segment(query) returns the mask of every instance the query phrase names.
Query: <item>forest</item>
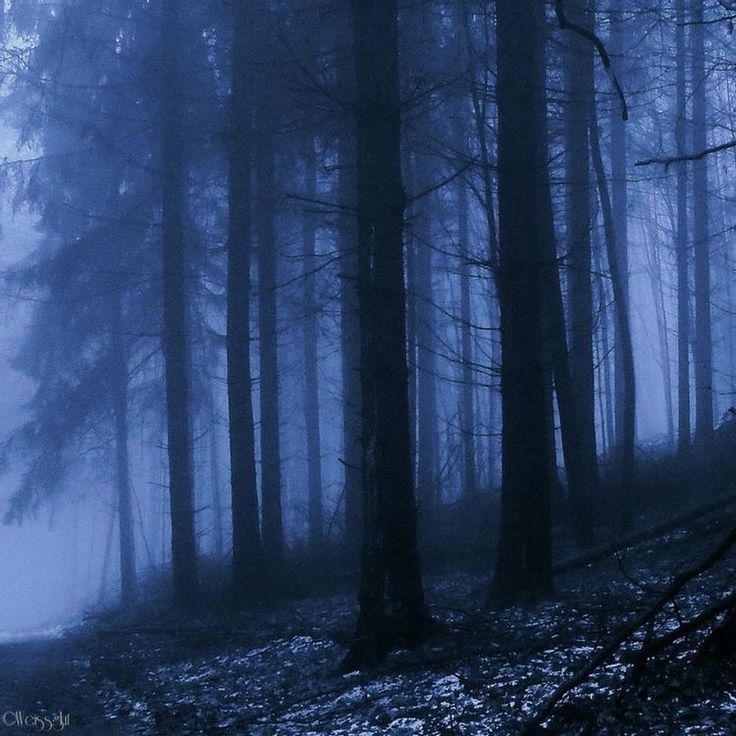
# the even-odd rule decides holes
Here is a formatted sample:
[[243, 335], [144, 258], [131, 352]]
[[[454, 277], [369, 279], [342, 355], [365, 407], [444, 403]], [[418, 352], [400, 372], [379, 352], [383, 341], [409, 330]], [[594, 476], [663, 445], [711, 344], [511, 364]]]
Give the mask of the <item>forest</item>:
[[736, 734], [736, 1], [715, 0], [0, 0], [0, 518], [0, 731], [103, 735], [456, 736], [555, 734]]

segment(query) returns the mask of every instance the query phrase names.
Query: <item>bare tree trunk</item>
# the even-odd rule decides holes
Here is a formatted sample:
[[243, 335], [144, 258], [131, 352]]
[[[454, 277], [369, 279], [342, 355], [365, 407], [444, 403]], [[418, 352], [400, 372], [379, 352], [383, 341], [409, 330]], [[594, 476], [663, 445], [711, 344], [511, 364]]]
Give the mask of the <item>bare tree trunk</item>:
[[[612, 223], [618, 261], [616, 265], [621, 278], [619, 298], [628, 315], [629, 309], [628, 209], [628, 189], [626, 176], [627, 162], [627, 144], [625, 123], [621, 118], [618, 109], [614, 108], [611, 118], [611, 197]], [[621, 320], [614, 320], [615, 343], [614, 364], [614, 377], [616, 417], [616, 442], [621, 452], [626, 452], [623, 448], [627, 441], [627, 415], [629, 411], [627, 404], [628, 378], [624, 343], [626, 339], [620, 332]], [[610, 24], [611, 28], [610, 47], [611, 55], [621, 61], [624, 51], [623, 5], [621, 0], [610, 0]], [[621, 74], [620, 64], [617, 72]]]
[[248, 59], [248, 41], [252, 18], [244, 5], [237, 8], [233, 53], [233, 77], [229, 150], [229, 211], [227, 305], [227, 369], [233, 548], [233, 581], [236, 587], [244, 591], [251, 588], [262, 564], [261, 536], [259, 526], [252, 394], [250, 312], [252, 234], [251, 229], [251, 188], [250, 143], [252, 134], [250, 104], [252, 89]]
[[278, 254], [275, 232], [275, 209], [274, 152], [271, 134], [266, 127], [268, 122], [265, 118], [260, 121], [257, 159], [258, 203], [257, 229], [258, 233], [258, 276], [260, 383], [260, 422], [262, 497], [262, 528], [264, 552], [269, 560], [278, 561], [283, 557], [283, 531], [281, 485], [280, 421], [279, 402], [278, 328], [276, 294], [276, 274]]
[[401, 174], [401, 121], [398, 82], [398, 24], [396, 0], [353, 0], [356, 57], [357, 101], [358, 240], [360, 259], [360, 314], [362, 373], [364, 534], [359, 602], [360, 609], [355, 642], [347, 663], [349, 667], [380, 659], [388, 649], [400, 642], [413, 647], [424, 638], [428, 621], [420, 570], [411, 461], [406, 353], [406, 296], [404, 282], [403, 218], [406, 201]]
[[[433, 276], [433, 261], [430, 241], [431, 233], [429, 212], [425, 211], [420, 214], [416, 225], [418, 236], [415, 240], [414, 263], [415, 282], [412, 286], [414, 291], [417, 364], [417, 424], [416, 437], [417, 487], [419, 508], [422, 515], [431, 515], [438, 505], [439, 495], [439, 469], [440, 447], [438, 420], [439, 416], [436, 377]], [[417, 164], [418, 169], [416, 182], [420, 190], [424, 187], [425, 178], [420, 174], [424, 171], [423, 161]], [[432, 208], [426, 197], [421, 206], [427, 211]]]
[[121, 586], [121, 595], [123, 603], [132, 603], [137, 595], [135, 537], [131, 492], [128, 444], [128, 383], [127, 352], [122, 333], [122, 320], [120, 295], [116, 294], [113, 301], [112, 344], [113, 378], [113, 405], [115, 428], [116, 480], [118, 509], [119, 539]]
[[531, 591], [544, 593], [551, 585], [550, 490], [549, 444], [543, 349], [542, 242], [546, 235], [544, 200], [548, 195], [538, 173], [547, 166], [545, 83], [545, 6], [533, 0], [499, 0], [497, 7], [498, 82], [497, 89], [499, 123], [498, 138], [500, 248], [499, 287], [502, 350], [503, 482], [500, 538], [494, 583], [495, 593], [508, 598]]
[[[591, 194], [589, 156], [588, 122], [594, 98], [593, 47], [589, 41], [572, 32], [566, 35], [565, 76], [568, 101], [565, 117], [565, 147], [567, 250], [569, 254], [568, 287], [570, 310], [570, 372], [573, 384], [579, 446], [579, 462], [584, 464], [587, 482], [583, 492], [589, 497], [582, 503], [589, 504], [596, 491], [597, 461], [594, 400], [595, 388], [593, 354], [593, 334], [594, 330], [592, 285], [591, 214]], [[591, 0], [570, 4], [568, 15], [570, 21], [592, 31], [594, 24], [594, 13]], [[589, 527], [590, 518], [579, 522]], [[573, 498], [572, 503], [578, 503], [579, 499]]]
[[[676, 242], [677, 264], [677, 324], [678, 346], [678, 450], [681, 455], [687, 455], [690, 449], [691, 435], [690, 362], [690, 289], [688, 239], [688, 163], [680, 162], [677, 166], [677, 221]], [[675, 131], [677, 155], [686, 154], [687, 108], [686, 57], [685, 25], [687, 20], [684, 0], [677, 0], [676, 13], [676, 127]]]
[[465, 181], [460, 181], [457, 190], [458, 221], [459, 227], [460, 314], [462, 379], [461, 390], [461, 425], [463, 456], [463, 491], [466, 496], [474, 496], [478, 490], [475, 445], [475, 420], [473, 354], [473, 336], [470, 287], [469, 240], [467, 191]]
[[189, 348], [187, 336], [188, 315], [186, 289], [187, 263], [183, 224], [184, 210], [184, 175], [183, 144], [181, 129], [182, 111], [182, 86], [180, 59], [182, 53], [180, 19], [182, 4], [177, 0], [164, 0], [161, 32], [162, 72], [162, 190], [163, 286], [164, 309], [163, 346], [165, 370], [171, 523], [171, 540], [174, 598], [179, 605], [189, 605], [197, 594], [197, 560], [193, 496], [194, 488], [192, 471], [189, 384]]
[[636, 409], [635, 376], [633, 345], [629, 315], [625, 276], [621, 269], [621, 259], [618, 250], [619, 245], [616, 234], [615, 222], [601, 150], [596, 111], [594, 106], [590, 124], [590, 136], [592, 160], [598, 188], [604, 225], [605, 238], [613, 296], [613, 303], [616, 329], [618, 337], [618, 352], [621, 358], [623, 383], [621, 421], [621, 431], [618, 450], [620, 459], [621, 511], [621, 525], [624, 530], [630, 528], [633, 500], [632, 496], [635, 468], [635, 433]]
[[[319, 380], [317, 360], [318, 326], [318, 309], [315, 278], [316, 256], [316, 236], [314, 219], [310, 213], [304, 213], [302, 225], [304, 264], [304, 366], [305, 422], [307, 449], [309, 547], [314, 551], [318, 550], [323, 542], [322, 469], [319, 406]], [[315, 142], [310, 137], [305, 163], [305, 192], [307, 197], [313, 201], [316, 197], [316, 166], [314, 146]]]
[[[693, 216], [695, 307], [695, 352], [694, 356], [696, 415], [695, 440], [704, 448], [710, 447], [714, 426], [712, 380], [711, 293], [708, 182], [708, 165], [707, 156], [693, 162]], [[694, 0], [691, 13], [691, 42], [693, 89], [693, 149], [698, 151], [707, 148], [706, 92], [707, 82], [705, 71], [704, 24], [704, 0]]]
[[[361, 542], [362, 516], [362, 438], [360, 356], [360, 336], [358, 290], [358, 277], [359, 265], [354, 217], [343, 214], [339, 221], [339, 233], [341, 293], [340, 342], [341, 340], [343, 447], [345, 518], [345, 542], [349, 554], [357, 557]], [[354, 134], [352, 128], [345, 132], [339, 143], [339, 173], [338, 188], [340, 204], [344, 207], [354, 207], [356, 197], [353, 164], [348, 149], [347, 141], [349, 134]]]
[[208, 388], [206, 399], [207, 403], [207, 417], [209, 421], [209, 463], [211, 491], [211, 501], [212, 505], [211, 512], [213, 522], [214, 538], [214, 553], [217, 559], [221, 559], [224, 553], [224, 538], [220, 467], [220, 455], [217, 429], [218, 421], [217, 412], [211, 383]]

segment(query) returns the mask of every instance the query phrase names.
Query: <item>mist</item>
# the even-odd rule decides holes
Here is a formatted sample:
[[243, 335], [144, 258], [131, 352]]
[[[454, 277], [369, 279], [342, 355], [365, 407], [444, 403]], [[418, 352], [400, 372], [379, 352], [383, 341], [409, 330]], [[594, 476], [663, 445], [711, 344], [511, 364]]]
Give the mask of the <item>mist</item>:
[[255, 0], [251, 2], [160, 0], [8, 0], [0, 3], [0, 550], [0, 724], [7, 729], [144, 734], [731, 733], [734, 707], [736, 496], [735, 84], [732, 3], [723, 1], [537, 0]]

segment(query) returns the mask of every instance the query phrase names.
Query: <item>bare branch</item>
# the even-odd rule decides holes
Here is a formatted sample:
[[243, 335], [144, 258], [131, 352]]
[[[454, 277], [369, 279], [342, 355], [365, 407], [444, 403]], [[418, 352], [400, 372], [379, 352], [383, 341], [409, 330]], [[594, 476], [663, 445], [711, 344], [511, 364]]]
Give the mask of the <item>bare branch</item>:
[[565, 14], [564, 4], [564, 0], [556, 0], [555, 7], [557, 18], [561, 29], [568, 30], [579, 35], [592, 43], [596, 49], [617, 95], [620, 101], [622, 118], [626, 122], [629, 118], [628, 107], [623, 89], [614, 71], [610, 57], [601, 39], [592, 31], [570, 21]]
[[716, 153], [736, 148], [736, 138], [729, 141], [692, 153], [668, 157], [655, 157], [636, 162], [634, 166], [645, 166], [657, 164], [664, 165], [666, 169], [671, 165], [676, 163], [701, 160], [707, 156]]

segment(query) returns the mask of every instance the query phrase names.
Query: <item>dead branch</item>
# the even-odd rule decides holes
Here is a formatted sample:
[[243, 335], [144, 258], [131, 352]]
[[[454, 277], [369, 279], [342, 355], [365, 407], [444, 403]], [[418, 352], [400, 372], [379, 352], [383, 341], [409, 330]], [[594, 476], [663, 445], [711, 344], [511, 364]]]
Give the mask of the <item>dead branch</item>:
[[683, 527], [705, 516], [728, 507], [736, 503], [736, 494], [715, 501], [649, 528], [632, 534], [624, 538], [598, 547], [580, 556], [563, 561], [554, 566], [552, 570], [553, 575], [560, 575], [602, 560], [612, 556], [628, 548], [633, 547], [656, 538]]
[[610, 57], [601, 39], [592, 31], [570, 21], [565, 14], [564, 0], [556, 0], [555, 7], [557, 20], [561, 29], [568, 30], [582, 37], [592, 43], [596, 49], [620, 102], [622, 113], [622, 119], [626, 122], [629, 118], [628, 106], [623, 89], [616, 75], [612, 65]]
[[683, 162], [688, 162], [700, 160], [712, 154], [732, 149], [736, 147], [736, 139], [729, 141], [707, 148], [697, 152], [668, 157], [654, 157], [636, 162], [634, 165], [639, 167], [657, 164], [665, 166], [666, 169], [673, 164]]
[[587, 680], [589, 676], [617, 652], [629, 638], [658, 615], [662, 609], [670, 603], [688, 583], [709, 569], [725, 556], [736, 543], [736, 528], [734, 528], [717, 547], [695, 566], [675, 576], [670, 584], [648, 608], [638, 614], [604, 645], [600, 652], [574, 674], [561, 683], [525, 725], [524, 732], [528, 734], [537, 732], [538, 727], [549, 717], [556, 706], [573, 690]]

